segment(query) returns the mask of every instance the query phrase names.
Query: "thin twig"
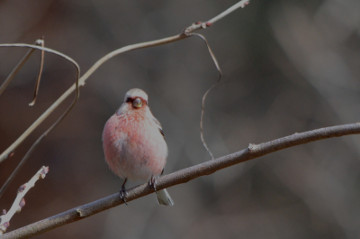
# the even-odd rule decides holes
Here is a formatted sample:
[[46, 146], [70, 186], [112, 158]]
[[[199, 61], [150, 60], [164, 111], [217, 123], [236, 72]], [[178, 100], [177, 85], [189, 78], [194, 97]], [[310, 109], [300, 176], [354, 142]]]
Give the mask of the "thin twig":
[[42, 166], [34, 176], [26, 183], [19, 187], [17, 195], [9, 211], [5, 212], [4, 215], [0, 216], [0, 235], [1, 235], [6, 232], [7, 229], [10, 225], [10, 221], [14, 215], [22, 210], [22, 209], [25, 205], [25, 196], [28, 192], [30, 189], [34, 187], [36, 182], [40, 179], [44, 179], [49, 170], [49, 168], [45, 166]]
[[[34, 93], [32, 101], [29, 104], [29, 106], [34, 106], [36, 101], [39, 89], [40, 82], [41, 80], [41, 76], [43, 71], [44, 63], [45, 51], [43, 50], [41, 50], [40, 66], [38, 76], [35, 85]], [[45, 42], [44, 39], [39, 39], [39, 44], [43, 47], [45, 46]]]
[[214, 53], [211, 48], [205, 36], [202, 35], [198, 33], [190, 33], [188, 34], [196, 36], [203, 40], [206, 45], [208, 49], [208, 51], [217, 70], [219, 74], [217, 82], [208, 88], [202, 97], [201, 109], [200, 126], [200, 137], [204, 147], [207, 151], [212, 159], [214, 159], [214, 155], [213, 154], [208, 146], [204, 137], [204, 129], [203, 124], [205, 109], [205, 105], [207, 97], [209, 93], [214, 87], [220, 83], [222, 76], [222, 71]]
[[[156, 188], [159, 190], [187, 182], [199, 177], [212, 174], [217, 171], [255, 158], [294, 146], [325, 139], [360, 133], [360, 123], [347, 124], [317, 129], [300, 133], [295, 133], [285, 137], [259, 144], [250, 144], [247, 148], [231, 154], [220, 157], [214, 160], [209, 160], [204, 162], [163, 176], [158, 178]], [[10, 232], [6, 233], [2, 239], [18, 238], [23, 238], [33, 236], [66, 224], [83, 219], [105, 210], [119, 205], [124, 203], [119, 196], [119, 193], [116, 193], [100, 199], [74, 208], [23, 227]], [[154, 192], [154, 188], [145, 183], [127, 191], [127, 203], [138, 198], [142, 197]]]
[[216, 16], [212, 18], [206, 22], [209, 25], [211, 25], [228, 15], [239, 8], [243, 8], [249, 4], [250, 0], [242, 0], [235, 4], [230, 7]]
[[[11, 82], [17, 73], [22, 67], [30, 57], [35, 50], [33, 47], [26, 52], [24, 56], [13, 69], [0, 87], [0, 97], [4, 91], [5, 91], [7, 87]], [[41, 45], [39, 40], [38, 38], [35, 42], [36, 45]]]

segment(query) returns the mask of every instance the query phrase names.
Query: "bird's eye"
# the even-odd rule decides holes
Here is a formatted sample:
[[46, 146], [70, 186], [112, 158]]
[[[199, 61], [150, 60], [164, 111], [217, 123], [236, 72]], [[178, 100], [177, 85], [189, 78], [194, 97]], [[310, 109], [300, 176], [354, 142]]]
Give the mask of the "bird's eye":
[[143, 102], [142, 101], [140, 98], [135, 98], [132, 103], [132, 104], [134, 108], [138, 108], [142, 107]]

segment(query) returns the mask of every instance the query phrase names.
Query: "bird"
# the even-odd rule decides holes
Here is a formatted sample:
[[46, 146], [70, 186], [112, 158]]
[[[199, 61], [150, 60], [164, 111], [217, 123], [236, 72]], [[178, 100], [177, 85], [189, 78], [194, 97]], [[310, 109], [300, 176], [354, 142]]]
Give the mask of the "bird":
[[167, 159], [168, 153], [168, 149], [160, 122], [153, 116], [148, 104], [148, 96], [146, 92], [138, 88], [134, 88], [127, 91], [123, 102], [116, 112], [107, 120], [102, 133], [103, 148], [106, 162], [113, 173], [124, 180], [120, 192], [121, 199], [126, 203], [126, 190], [125, 185], [128, 180], [141, 181], [147, 181], [155, 190], [159, 205], [173, 206], [174, 202], [166, 189], [156, 190], [156, 178], [162, 175]]

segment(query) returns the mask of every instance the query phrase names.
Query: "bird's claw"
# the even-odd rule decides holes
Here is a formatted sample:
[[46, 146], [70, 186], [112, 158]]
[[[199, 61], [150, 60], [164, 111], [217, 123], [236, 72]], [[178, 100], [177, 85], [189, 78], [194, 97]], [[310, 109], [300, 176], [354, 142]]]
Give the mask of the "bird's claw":
[[128, 194], [124, 188], [122, 188], [119, 193], [119, 196], [122, 201], [127, 205], [127, 201], [126, 198]]
[[157, 191], [156, 187], [156, 183], [157, 177], [153, 176], [152, 176], [149, 181], [148, 184], [151, 189], [154, 189], [154, 191]]

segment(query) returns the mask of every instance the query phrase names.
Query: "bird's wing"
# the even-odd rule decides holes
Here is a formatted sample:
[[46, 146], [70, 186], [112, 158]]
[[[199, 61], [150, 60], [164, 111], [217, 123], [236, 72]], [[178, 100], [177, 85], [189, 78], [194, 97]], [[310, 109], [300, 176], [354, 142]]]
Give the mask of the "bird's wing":
[[165, 137], [164, 133], [162, 129], [162, 127], [159, 121], [154, 117], [153, 118], [154, 121], [158, 127], [161, 134]]

